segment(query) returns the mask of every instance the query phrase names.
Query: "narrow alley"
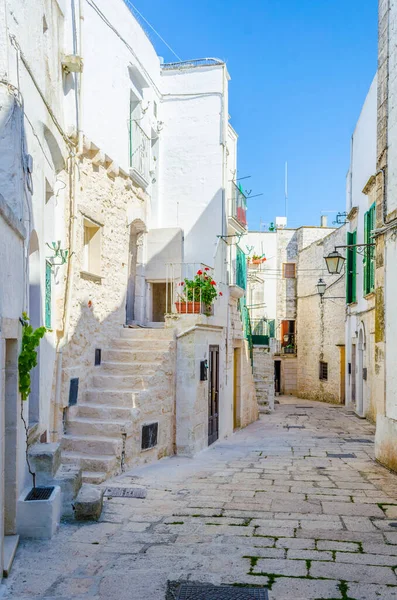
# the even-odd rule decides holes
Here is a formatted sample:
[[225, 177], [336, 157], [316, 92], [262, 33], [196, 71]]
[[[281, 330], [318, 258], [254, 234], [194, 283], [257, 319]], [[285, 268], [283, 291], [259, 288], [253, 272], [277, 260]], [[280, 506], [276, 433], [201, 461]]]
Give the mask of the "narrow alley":
[[269, 600], [351, 599], [358, 600], [397, 599], [397, 477], [375, 462], [373, 442], [374, 427], [344, 407], [281, 397], [275, 411], [197, 455], [194, 459], [171, 457], [146, 467], [137, 468], [103, 484], [106, 489], [118, 487], [146, 490], [145, 499], [106, 497], [100, 523], [91, 524], [63, 523], [58, 535], [47, 541], [24, 540], [20, 543], [11, 575], [1, 586], [2, 598], [65, 599], [170, 600], [177, 597], [180, 582], [196, 582], [245, 588], [252, 586], [269, 586]]

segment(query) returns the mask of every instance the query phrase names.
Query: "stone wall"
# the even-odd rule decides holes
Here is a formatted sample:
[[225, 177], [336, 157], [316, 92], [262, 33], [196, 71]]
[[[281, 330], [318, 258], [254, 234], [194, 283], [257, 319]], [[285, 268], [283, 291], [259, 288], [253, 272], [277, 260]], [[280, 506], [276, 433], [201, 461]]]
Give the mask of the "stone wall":
[[[341, 371], [344, 367], [343, 352], [339, 349], [344, 346], [345, 302], [345, 286], [344, 275], [330, 276], [326, 271], [324, 259], [336, 246], [345, 243], [345, 226], [334, 231], [323, 239], [312, 244], [299, 253], [298, 264], [298, 309], [297, 330], [298, 366], [297, 370], [298, 376], [297, 390], [300, 397], [331, 402], [343, 402], [342, 393], [345, 383], [341, 379]], [[327, 284], [326, 291], [322, 302], [316, 287], [317, 282], [320, 275]], [[328, 378], [320, 381], [320, 361], [328, 364]]]
[[274, 410], [275, 389], [274, 380], [274, 359], [269, 347], [259, 346], [254, 346], [253, 362], [255, 386], [259, 412], [270, 412]]
[[[126, 319], [126, 295], [128, 275], [130, 226], [132, 222], [145, 223], [146, 206], [143, 193], [139, 188], [135, 188], [129, 178], [109, 172], [106, 162], [97, 162], [96, 157], [88, 154], [80, 162], [80, 180], [77, 199], [78, 206], [76, 222], [76, 244], [74, 250], [71, 285], [72, 295], [70, 315], [67, 332], [67, 342], [63, 349], [61, 402], [57, 409], [60, 413], [68, 404], [70, 378], [79, 378], [79, 395], [83, 393], [94, 370], [94, 349], [106, 347], [118, 334]], [[99, 273], [88, 273], [84, 265], [84, 222], [85, 218], [100, 226], [100, 266]], [[57, 424], [59, 434], [61, 432], [62, 417], [58, 413]], [[65, 222], [69, 222], [70, 214], [66, 209]], [[57, 329], [62, 330], [63, 325], [60, 320], [57, 325]], [[62, 315], [62, 309], [58, 314]]]

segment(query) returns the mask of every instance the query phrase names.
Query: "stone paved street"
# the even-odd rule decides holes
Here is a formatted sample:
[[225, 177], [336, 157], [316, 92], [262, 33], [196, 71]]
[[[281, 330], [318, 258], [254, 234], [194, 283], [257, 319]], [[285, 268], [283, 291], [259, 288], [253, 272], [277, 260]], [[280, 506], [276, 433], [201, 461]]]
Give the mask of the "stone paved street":
[[261, 420], [192, 459], [173, 457], [148, 467], [137, 469], [114, 479], [111, 484], [145, 487], [148, 492], [147, 499], [106, 499], [101, 522], [97, 524], [63, 524], [59, 534], [50, 541], [25, 541], [20, 545], [11, 575], [2, 587], [3, 598], [70, 599], [165, 600], [167, 581], [185, 580], [270, 587], [269, 600], [351, 599], [360, 600], [397, 600], [397, 477], [376, 463], [373, 457], [373, 427], [344, 408], [283, 397], [274, 414], [261, 416]]

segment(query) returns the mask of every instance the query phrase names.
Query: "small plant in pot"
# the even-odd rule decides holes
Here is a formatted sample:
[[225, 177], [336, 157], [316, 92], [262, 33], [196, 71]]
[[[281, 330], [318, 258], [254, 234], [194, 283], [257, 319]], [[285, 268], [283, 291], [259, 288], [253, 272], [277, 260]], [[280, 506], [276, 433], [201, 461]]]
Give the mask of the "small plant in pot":
[[178, 298], [175, 304], [178, 313], [194, 314], [198, 314], [203, 311], [206, 315], [211, 315], [211, 308], [213, 303], [218, 296], [222, 296], [222, 292], [218, 292], [216, 286], [217, 285], [212, 276], [209, 268], [205, 266], [204, 270], [198, 270], [194, 278], [190, 279], [185, 278], [179, 285], [183, 288], [183, 294], [178, 294]]
[[37, 364], [37, 349], [47, 330], [45, 326], [34, 329], [30, 324], [28, 315], [24, 312], [20, 320], [23, 328], [21, 353], [20, 351], [18, 359], [19, 391], [21, 395], [21, 418], [23, 422], [26, 436], [26, 461], [30, 475], [32, 476], [32, 489], [29, 495], [32, 500], [40, 496], [40, 490], [36, 486], [36, 474], [32, 471], [29, 459], [29, 427], [24, 416], [24, 403], [28, 398], [31, 391], [31, 371]]
[[253, 264], [262, 264], [262, 263], [267, 260], [263, 254], [260, 256], [255, 254], [251, 257], [250, 262]]

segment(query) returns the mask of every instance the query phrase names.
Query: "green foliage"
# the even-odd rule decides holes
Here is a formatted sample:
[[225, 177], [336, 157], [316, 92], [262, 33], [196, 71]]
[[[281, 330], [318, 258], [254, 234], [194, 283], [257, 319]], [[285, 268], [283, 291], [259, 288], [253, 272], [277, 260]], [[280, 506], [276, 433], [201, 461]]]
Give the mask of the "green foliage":
[[179, 285], [184, 286], [184, 294], [181, 298], [182, 302], [190, 301], [201, 302], [206, 306], [211, 306], [217, 296], [222, 295], [222, 291], [218, 294], [216, 287], [216, 282], [213, 280], [208, 268], [203, 271], [199, 270], [193, 279], [186, 279]]
[[18, 360], [19, 382], [19, 390], [23, 401], [26, 401], [31, 391], [31, 371], [37, 364], [37, 351], [36, 349], [39, 345], [41, 340], [47, 331], [46, 327], [41, 327], [34, 329], [29, 323], [29, 319], [26, 313], [23, 313], [22, 324], [23, 324], [22, 347]]

